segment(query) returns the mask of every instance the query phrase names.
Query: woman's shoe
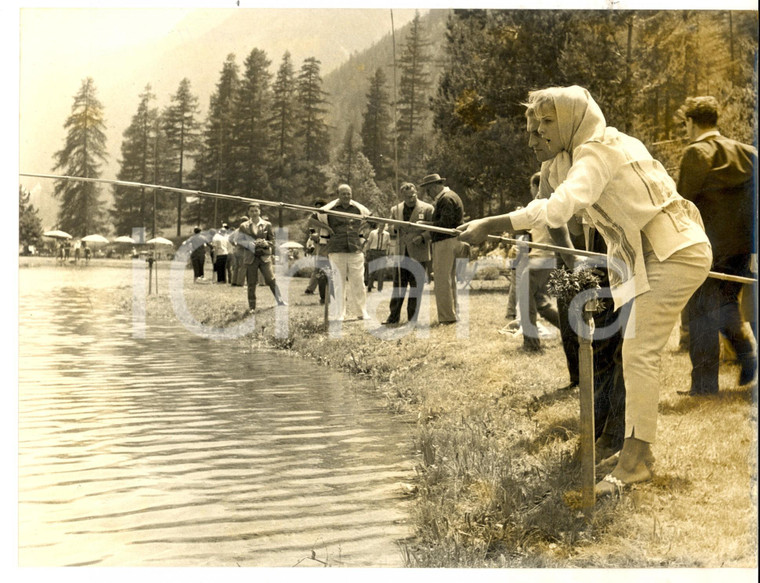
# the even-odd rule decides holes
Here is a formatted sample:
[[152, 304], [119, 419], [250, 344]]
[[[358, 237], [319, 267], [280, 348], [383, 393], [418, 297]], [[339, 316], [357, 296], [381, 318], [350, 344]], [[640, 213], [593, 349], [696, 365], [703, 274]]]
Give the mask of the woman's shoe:
[[629, 488], [630, 484], [622, 481], [611, 474], [607, 474], [595, 487], [595, 493], [597, 498], [610, 496], [621, 497], [624, 492]]
[[654, 457], [651, 451], [651, 445], [647, 442], [634, 438], [625, 438], [615, 469], [595, 486], [595, 492], [597, 497], [620, 495], [632, 484], [648, 481], [652, 479], [652, 470], [654, 463]]

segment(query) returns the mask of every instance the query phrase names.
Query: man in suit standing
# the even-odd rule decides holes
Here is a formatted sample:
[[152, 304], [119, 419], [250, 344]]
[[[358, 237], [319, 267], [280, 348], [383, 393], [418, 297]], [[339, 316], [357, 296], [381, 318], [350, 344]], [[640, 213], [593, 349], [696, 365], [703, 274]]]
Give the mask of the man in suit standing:
[[[416, 322], [419, 312], [419, 305], [426, 278], [426, 266], [431, 259], [430, 232], [417, 228], [392, 224], [390, 228], [391, 246], [391, 260], [393, 264], [393, 290], [390, 302], [390, 313], [384, 325], [398, 324], [407, 288], [409, 288], [409, 296], [407, 302], [407, 316], [409, 322]], [[419, 200], [416, 187], [411, 182], [401, 184], [400, 191], [403, 201], [391, 208], [390, 219], [415, 223], [432, 221], [433, 208], [431, 204]]]
[[282, 298], [276, 282], [272, 266], [272, 253], [275, 239], [271, 223], [261, 218], [261, 211], [259, 203], [251, 203], [248, 207], [248, 213], [249, 219], [240, 226], [237, 232], [232, 235], [235, 244], [245, 249], [242, 261], [246, 271], [248, 305], [250, 313], [256, 310], [256, 291], [259, 271], [263, 275], [265, 283], [270, 288], [278, 306], [288, 305]]
[[[713, 252], [713, 271], [748, 277], [753, 244], [754, 200], [754, 171], [757, 161], [757, 152], [755, 148], [720, 135], [717, 129], [718, 103], [713, 96], [687, 98], [683, 109], [686, 130], [691, 142], [684, 152], [681, 162], [677, 190], [683, 197], [694, 202], [700, 211]], [[692, 376], [689, 394], [694, 396], [718, 393], [718, 376], [720, 349], [719, 334], [723, 334], [730, 342], [741, 365], [739, 385], [749, 384], [755, 377], [757, 362], [754, 343], [742, 320], [738, 299], [741, 283], [708, 278], [694, 294], [688, 304], [690, 358], [692, 363]]]
[[[456, 264], [457, 257], [461, 256], [462, 248], [462, 243], [456, 236], [431, 231], [434, 289], [439, 323], [444, 325], [456, 323], [457, 319]], [[419, 186], [427, 197], [433, 200], [433, 209], [432, 222], [433, 226], [454, 229], [463, 223], [464, 215], [463, 204], [460, 197], [453, 191], [444, 185], [445, 179], [436, 174], [431, 174], [424, 177]]]

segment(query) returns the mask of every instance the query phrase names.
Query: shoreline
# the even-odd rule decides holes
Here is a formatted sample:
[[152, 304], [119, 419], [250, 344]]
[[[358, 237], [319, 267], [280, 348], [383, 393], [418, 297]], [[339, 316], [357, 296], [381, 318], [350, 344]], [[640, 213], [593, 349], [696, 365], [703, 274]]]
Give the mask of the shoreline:
[[[589, 524], [579, 514], [577, 500], [580, 478], [576, 455], [579, 430], [577, 391], [559, 391], [568, 377], [559, 338], [549, 339], [541, 353], [528, 355], [521, 350], [522, 338], [498, 333], [505, 323], [506, 295], [497, 282], [474, 281], [467, 293], [467, 333], [457, 326], [430, 326], [393, 339], [379, 337], [383, 329], [378, 322], [345, 321], [340, 335], [331, 335], [324, 327], [318, 296], [303, 296], [306, 278], [288, 278], [287, 334], [278, 333], [273, 300], [267, 288], [260, 288], [254, 333], [246, 337], [250, 342], [287, 351], [365, 380], [386, 401], [388, 410], [415, 425], [413, 445], [419, 459], [416, 482], [407, 494], [413, 498], [411, 519], [417, 539], [403, 546], [407, 565], [423, 567], [596, 568], [681, 567], [729, 567], [756, 568], [757, 525], [757, 391], [735, 387], [736, 364], [723, 364], [719, 396], [701, 401], [679, 396], [676, 391], [688, 388], [688, 355], [677, 350], [677, 328], [664, 353], [655, 477], [617, 500], [600, 501]], [[207, 326], [228, 327], [246, 319], [245, 288], [222, 285], [194, 285], [188, 269], [183, 290], [190, 314]], [[146, 296], [147, 319], [176, 318], [167, 293]], [[131, 289], [118, 289], [114, 299], [118, 309], [131, 310]], [[377, 307], [377, 321], [387, 315], [387, 301], [375, 293], [367, 295]], [[435, 307], [427, 286], [422, 305], [434, 323]], [[598, 478], [612, 468], [600, 468]]]

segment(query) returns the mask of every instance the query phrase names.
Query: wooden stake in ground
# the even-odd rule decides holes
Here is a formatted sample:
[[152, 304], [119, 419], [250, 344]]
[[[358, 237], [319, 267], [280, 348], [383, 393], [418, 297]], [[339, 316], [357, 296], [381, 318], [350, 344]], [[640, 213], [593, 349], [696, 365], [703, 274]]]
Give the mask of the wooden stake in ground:
[[592, 341], [594, 326], [593, 315], [596, 309], [596, 299], [586, 303], [583, 313], [583, 320], [586, 325], [585, 330], [579, 330], [579, 378], [580, 408], [580, 441], [582, 496], [581, 504], [586, 519], [591, 519], [595, 502], [595, 432], [594, 409], [594, 370]]

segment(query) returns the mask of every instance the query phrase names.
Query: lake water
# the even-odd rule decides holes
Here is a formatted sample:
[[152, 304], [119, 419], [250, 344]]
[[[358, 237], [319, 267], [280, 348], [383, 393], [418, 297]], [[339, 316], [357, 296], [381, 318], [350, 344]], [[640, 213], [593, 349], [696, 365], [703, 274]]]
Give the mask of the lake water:
[[193, 336], [179, 324], [147, 322], [144, 339], [132, 335], [132, 316], [110, 305], [114, 287], [130, 286], [130, 268], [88, 267], [39, 267], [19, 269], [19, 564], [23, 566], [296, 566], [401, 567], [404, 559], [399, 541], [411, 535], [402, 483], [413, 479], [410, 428], [388, 414], [382, 402], [349, 377], [277, 352], [253, 350], [246, 340], [219, 342]]

